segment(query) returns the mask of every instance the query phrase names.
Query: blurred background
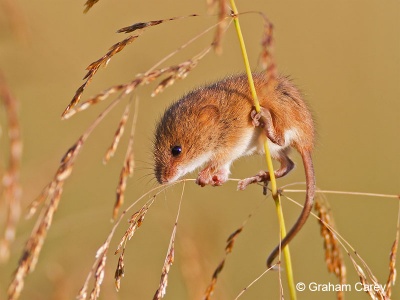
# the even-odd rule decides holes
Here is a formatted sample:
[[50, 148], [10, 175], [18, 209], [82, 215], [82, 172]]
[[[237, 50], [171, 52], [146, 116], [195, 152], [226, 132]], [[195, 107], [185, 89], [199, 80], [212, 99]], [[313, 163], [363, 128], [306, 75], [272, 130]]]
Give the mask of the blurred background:
[[[400, 64], [400, 2], [396, 0], [280, 1], [237, 1], [238, 11], [263, 11], [275, 26], [275, 55], [280, 72], [289, 75], [303, 92], [315, 115], [318, 137], [314, 158], [318, 186], [322, 189], [392, 194], [399, 194]], [[83, 95], [82, 100], [114, 84], [124, 83], [147, 70], [170, 52], [216, 22], [216, 17], [206, 17], [206, 1], [153, 1], [101, 0], [86, 14], [82, 14], [84, 1], [0, 1], [0, 67], [18, 101], [24, 148], [21, 175], [23, 189], [22, 212], [52, 178], [63, 155], [108, 103], [102, 103], [63, 122], [59, 117], [82, 82], [86, 67], [106, 53], [109, 47], [126, 36], [115, 32], [120, 28], [138, 22], [199, 13], [202, 17], [185, 19], [150, 28], [137, 40], [114, 57], [106, 69], [101, 69]], [[171, 270], [165, 299], [200, 299], [223, 256], [226, 238], [254, 212], [237, 241], [218, 280], [214, 299], [232, 299], [265, 269], [265, 259], [278, 242], [278, 227], [273, 200], [263, 197], [260, 187], [251, 186], [244, 192], [237, 192], [235, 181], [218, 188], [200, 188], [193, 183], [186, 184], [176, 239], [175, 261]], [[112, 139], [125, 105], [121, 103], [93, 132], [76, 162], [73, 174], [66, 183], [63, 196], [34, 273], [28, 277], [20, 299], [72, 299], [77, 295], [92, 265], [96, 251], [106, 238], [112, 226], [111, 219], [116, 187], [128, 140], [125, 135], [114, 158], [104, 167], [102, 158]], [[146, 216], [144, 224], [128, 244], [125, 254], [125, 273], [119, 293], [115, 291], [113, 278], [118, 258], [112, 254], [129, 223], [122, 222], [112, 242], [100, 299], [150, 299], [157, 289], [183, 185], [178, 185], [158, 197]], [[154, 98], [149, 97], [155, 85], [139, 88], [136, 93], [140, 100], [139, 115], [134, 147], [136, 165], [135, 174], [128, 182], [124, 208], [157, 184], [153, 178], [151, 152], [154, 125], [167, 105], [194, 87], [243, 70], [243, 64], [233, 25], [224, 37], [222, 55], [210, 54], [184, 79]], [[390, 249], [395, 238], [399, 203], [394, 199], [341, 195], [327, 195], [338, 231], [361, 255], [381, 283], [387, 282]], [[324, 259], [323, 242], [317, 220], [312, 217], [291, 245], [295, 282], [337, 283], [335, 276], [328, 274]], [[34, 221], [21, 217], [9, 262], [0, 265], [0, 300], [5, 298], [8, 285]], [[261, 19], [255, 13], [241, 16], [241, 23], [252, 66], [256, 69], [263, 26]], [[278, 272], [269, 272], [245, 293], [240, 299], [279, 299]], [[249, 157], [237, 161], [232, 169], [232, 178], [244, 178], [265, 167], [264, 157]], [[165, 63], [176, 64], [194, 56], [212, 41], [214, 30]], [[286, 178], [279, 180], [279, 186], [304, 180], [300, 157], [293, 153], [297, 168]], [[3, 131], [0, 142], [1, 165], [5, 166], [8, 156], [4, 109], [0, 111], [0, 121]], [[300, 208], [283, 197], [283, 207], [288, 228], [300, 213]], [[298, 293], [298, 299], [336, 299], [335, 292], [306, 292]], [[358, 276], [344, 252], [348, 282], [354, 287]], [[353, 291], [346, 294], [347, 299], [369, 299], [365, 293]], [[300, 203], [304, 203], [304, 194], [289, 194]], [[393, 299], [400, 298], [400, 288], [394, 287]], [[283, 282], [285, 297], [289, 298], [286, 281]], [[141, 208], [137, 205], [130, 213]]]

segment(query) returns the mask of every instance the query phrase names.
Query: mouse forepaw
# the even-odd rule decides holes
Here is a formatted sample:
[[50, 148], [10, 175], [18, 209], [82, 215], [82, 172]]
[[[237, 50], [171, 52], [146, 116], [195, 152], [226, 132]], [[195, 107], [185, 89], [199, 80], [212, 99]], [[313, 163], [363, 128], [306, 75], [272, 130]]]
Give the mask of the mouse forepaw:
[[204, 187], [205, 185], [220, 186], [228, 180], [229, 172], [224, 169], [218, 170], [216, 173], [212, 174], [210, 173], [209, 169], [206, 168], [199, 173], [197, 179], [196, 178], [196, 183], [201, 186]]

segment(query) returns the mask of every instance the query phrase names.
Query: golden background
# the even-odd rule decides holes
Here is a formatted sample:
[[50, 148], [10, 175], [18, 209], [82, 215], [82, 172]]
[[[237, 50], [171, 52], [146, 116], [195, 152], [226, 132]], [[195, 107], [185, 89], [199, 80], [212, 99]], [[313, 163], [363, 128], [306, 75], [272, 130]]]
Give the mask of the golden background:
[[[394, 194], [399, 193], [400, 65], [400, 2], [396, 0], [290, 1], [237, 1], [239, 11], [263, 11], [275, 25], [275, 54], [279, 71], [290, 76], [303, 92], [315, 115], [318, 137], [314, 160], [318, 185], [320, 189]], [[106, 69], [101, 69], [83, 96], [82, 100], [114, 84], [127, 82], [215, 22], [216, 17], [206, 17], [206, 1], [150, 1], [102, 0], [86, 15], [82, 14], [84, 1], [34, 1], [20, 0], [14, 4], [20, 13], [17, 33], [9, 24], [9, 14], [0, 10], [0, 66], [20, 104], [20, 117], [24, 146], [22, 171], [23, 211], [51, 179], [62, 156], [107, 104], [103, 103], [66, 121], [60, 121], [60, 115], [82, 82], [85, 67], [105, 54], [110, 46], [123, 39], [124, 35], [115, 33], [117, 29], [138, 22], [199, 13], [204, 17], [184, 19], [150, 28], [137, 40], [114, 57]], [[259, 187], [253, 186], [244, 192], [237, 192], [233, 181], [218, 188], [200, 188], [192, 183], [186, 185], [177, 232], [175, 260], [171, 270], [165, 299], [183, 299], [200, 298], [223, 255], [226, 238], [254, 212], [235, 245], [218, 280], [214, 299], [232, 299], [264, 270], [266, 257], [278, 241], [278, 227], [272, 198], [264, 200]], [[77, 161], [71, 178], [67, 181], [62, 199], [34, 273], [28, 276], [21, 299], [73, 299], [78, 292], [92, 265], [97, 248], [103, 243], [112, 225], [110, 220], [117, 182], [127, 143], [125, 136], [116, 155], [106, 167], [102, 163], [102, 157], [110, 143], [125, 105], [119, 105], [92, 134]], [[156, 291], [175, 218], [182, 187], [178, 185], [159, 197], [148, 213], [143, 226], [128, 243], [125, 255], [126, 272], [120, 292], [115, 292], [113, 278], [117, 260], [112, 253], [129, 224], [122, 222], [112, 242], [100, 299], [150, 299]], [[168, 104], [195, 86], [222, 78], [227, 74], [243, 71], [243, 64], [233, 26], [223, 39], [223, 55], [210, 54], [182, 81], [178, 82], [153, 99], [149, 95], [155, 85], [138, 89], [140, 109], [134, 148], [137, 169], [128, 184], [124, 208], [156, 184], [152, 178], [151, 153], [154, 124]], [[398, 200], [370, 197], [329, 195], [328, 199], [339, 231], [364, 259], [380, 282], [387, 283], [390, 248], [395, 238], [398, 207]], [[295, 282], [338, 283], [333, 275], [327, 273], [318, 223], [311, 217], [302, 232], [291, 244]], [[7, 287], [34, 222], [21, 219], [10, 262], [0, 266], [0, 299], [5, 298]], [[240, 17], [252, 67], [256, 67], [262, 28], [261, 19], [255, 13]], [[279, 299], [278, 272], [269, 272], [245, 293], [240, 299]], [[237, 161], [232, 169], [232, 178], [241, 178], [254, 174], [265, 165], [263, 157], [249, 157]], [[191, 57], [209, 44], [213, 36], [213, 31], [167, 62], [175, 65]], [[280, 185], [304, 180], [300, 157], [293, 153], [298, 167], [288, 177], [278, 181]], [[300, 212], [299, 208], [283, 198], [286, 222], [289, 228]], [[306, 292], [298, 293], [298, 299], [336, 299], [335, 292]], [[348, 282], [354, 287], [359, 278], [345, 252]], [[369, 299], [365, 292], [346, 293], [347, 299]], [[7, 139], [3, 131], [1, 151], [4, 166]], [[305, 194], [289, 194], [301, 203]], [[399, 284], [394, 289], [393, 299], [400, 297]], [[289, 296], [284, 280], [285, 297]], [[0, 116], [3, 127], [3, 110]]]

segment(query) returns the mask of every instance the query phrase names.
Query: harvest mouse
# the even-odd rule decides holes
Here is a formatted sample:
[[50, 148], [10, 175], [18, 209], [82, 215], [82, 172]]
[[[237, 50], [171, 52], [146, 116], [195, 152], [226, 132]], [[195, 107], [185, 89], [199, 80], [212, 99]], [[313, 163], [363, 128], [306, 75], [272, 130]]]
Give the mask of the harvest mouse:
[[[293, 170], [294, 164], [288, 156], [291, 146], [301, 154], [305, 171], [307, 189], [304, 207], [298, 219], [281, 243], [273, 251], [268, 258], [266, 265], [270, 266], [279, 253], [279, 249], [285, 247], [304, 225], [310, 213], [313, 203], [315, 191], [315, 179], [311, 155], [314, 143], [314, 128], [312, 116], [299, 91], [287, 77], [281, 76], [268, 81], [263, 73], [254, 73], [253, 76], [256, 89], [262, 109], [260, 113], [255, 112], [246, 74], [230, 76], [212, 84], [200, 87], [186, 94], [166, 110], [156, 127], [154, 142], [154, 170], [157, 181], [161, 184], [171, 183], [200, 167], [205, 166], [198, 174], [196, 183], [202, 186], [208, 185], [219, 186], [228, 180], [231, 163], [242, 156], [264, 153], [263, 143], [267, 140], [272, 158], [280, 162], [280, 168], [274, 172], [278, 179]], [[256, 182], [269, 182], [269, 173], [262, 171], [258, 175], [239, 181], [238, 189], [243, 190], [248, 184]]]

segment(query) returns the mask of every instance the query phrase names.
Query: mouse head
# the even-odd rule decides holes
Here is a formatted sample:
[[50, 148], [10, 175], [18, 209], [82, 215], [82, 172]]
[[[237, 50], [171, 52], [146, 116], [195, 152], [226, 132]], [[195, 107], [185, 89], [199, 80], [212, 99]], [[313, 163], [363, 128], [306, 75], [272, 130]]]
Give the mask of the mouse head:
[[201, 101], [193, 103], [191, 99], [183, 98], [167, 109], [158, 124], [155, 132], [153, 153], [154, 157], [154, 171], [157, 181], [161, 184], [174, 182], [186, 174], [193, 171], [211, 159], [218, 140], [218, 131], [219, 109], [214, 105], [201, 104]]

